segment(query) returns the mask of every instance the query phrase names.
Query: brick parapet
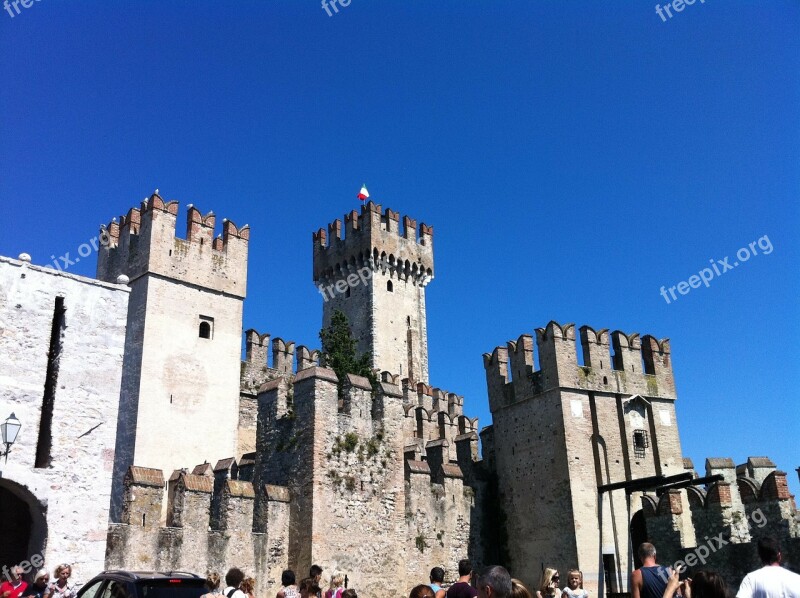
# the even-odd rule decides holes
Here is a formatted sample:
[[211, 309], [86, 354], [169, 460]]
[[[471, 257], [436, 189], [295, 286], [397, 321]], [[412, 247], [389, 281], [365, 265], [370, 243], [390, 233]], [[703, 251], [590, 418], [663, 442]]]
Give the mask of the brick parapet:
[[117, 223], [113, 221], [102, 229], [100, 234], [109, 241], [98, 250], [97, 278], [112, 283], [123, 273], [133, 280], [146, 274], [152, 274], [222, 292], [243, 299], [246, 293], [248, 247], [250, 232], [248, 224], [240, 228], [228, 220], [223, 220], [222, 235], [212, 240], [216, 218], [212, 211], [204, 216], [192, 205], [187, 206], [187, 239], [176, 237], [177, 201], [166, 202], [155, 192], [137, 208], [132, 208]]
[[416, 220], [407, 217], [403, 217], [404, 229], [401, 233], [397, 224], [400, 215], [387, 208], [383, 214], [380, 205], [369, 202], [362, 207], [360, 216], [355, 210], [345, 216], [345, 237], [342, 236], [342, 223], [339, 219], [329, 224], [327, 232], [322, 228], [313, 234], [313, 278], [315, 282], [328, 282], [342, 279], [353, 273], [359, 268], [366, 267], [387, 272], [392, 276], [411, 280], [424, 285], [433, 277], [433, 228], [424, 224], [420, 225], [418, 237]]
[[[568, 388], [596, 392], [636, 395], [652, 398], [675, 399], [675, 388], [671, 365], [668, 339], [657, 340], [649, 335], [641, 337], [636, 333], [626, 334], [620, 331], [612, 332], [614, 354], [609, 353], [608, 333], [605, 328], [597, 331], [587, 326], [581, 327], [580, 340], [585, 365], [579, 365], [577, 359], [575, 329], [573, 324], [561, 325], [552, 320], [546, 327], [536, 329], [536, 346], [531, 335], [522, 335], [515, 341], [509, 341], [506, 347], [496, 347], [492, 353], [484, 353], [484, 366], [486, 371], [490, 408], [493, 413], [511, 404], [556, 388]], [[535, 369], [535, 352], [538, 352], [539, 370]]]

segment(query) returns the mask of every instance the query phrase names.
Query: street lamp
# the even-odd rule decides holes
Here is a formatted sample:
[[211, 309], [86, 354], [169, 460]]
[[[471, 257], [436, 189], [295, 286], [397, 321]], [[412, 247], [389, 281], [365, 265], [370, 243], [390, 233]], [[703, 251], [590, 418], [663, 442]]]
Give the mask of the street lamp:
[[7, 457], [11, 447], [15, 442], [21, 426], [21, 424], [13, 412], [5, 421], [3, 424], [0, 424], [0, 431], [2, 434], [2, 441], [6, 447], [4, 452], [0, 452], [0, 456], [4, 456], [7, 463]]

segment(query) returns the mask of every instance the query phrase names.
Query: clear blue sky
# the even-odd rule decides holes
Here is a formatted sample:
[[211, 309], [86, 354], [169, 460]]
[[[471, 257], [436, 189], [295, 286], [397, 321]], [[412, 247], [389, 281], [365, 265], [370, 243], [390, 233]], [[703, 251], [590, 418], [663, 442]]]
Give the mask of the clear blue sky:
[[[0, 255], [30, 252], [38, 265], [76, 248], [97, 233], [98, 224], [127, 211], [157, 187], [167, 197], [253, 227], [245, 326], [317, 347], [322, 301], [311, 280], [311, 232], [359, 205], [354, 195], [365, 181], [375, 201], [435, 226], [436, 279], [427, 287], [431, 384], [466, 396], [466, 410], [490, 423], [481, 354], [553, 319], [671, 338], [678, 397], [677, 407], [684, 452], [702, 469], [705, 456], [770, 456], [789, 474], [792, 491], [798, 492], [800, 412], [798, 191], [800, 187], [800, 3], [699, 0], [663, 23], [651, 0], [607, 2], [396, 1], [356, 0], [329, 18], [317, 0], [210, 2], [40, 0], [14, 17], [0, 11], [0, 200]], [[715, 259], [721, 260], [766, 234], [773, 248], [668, 304], [658, 290], [687, 280]], [[94, 256], [69, 269], [77, 274], [94, 275]]]

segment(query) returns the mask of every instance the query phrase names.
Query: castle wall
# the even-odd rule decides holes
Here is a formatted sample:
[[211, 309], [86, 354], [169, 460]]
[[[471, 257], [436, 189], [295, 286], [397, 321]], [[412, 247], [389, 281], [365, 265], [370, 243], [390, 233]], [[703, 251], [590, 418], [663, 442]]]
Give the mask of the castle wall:
[[187, 208], [185, 240], [176, 236], [177, 202], [166, 202], [157, 193], [106, 228], [110, 243], [98, 253], [97, 277], [108, 281], [123, 273], [129, 277], [132, 291], [128, 314], [128, 335], [124, 367], [117, 459], [115, 463], [112, 520], [119, 521], [123, 474], [131, 464], [170, 472], [184, 465], [233, 455], [238, 447], [239, 400], [242, 305], [246, 285], [249, 226], [238, 229], [231, 221], [223, 220], [222, 235], [214, 239], [215, 216], [211, 212], [203, 217], [193, 205]]
[[[242, 307], [242, 300], [157, 278], [150, 278], [145, 301], [147, 305], [141, 366], [148, 375], [141, 378], [139, 386], [139, 405], [136, 432], [137, 439], [147, 438], [146, 442], [137, 441], [134, 451], [134, 462], [139, 465], [170, 471], [190, 463], [209, 461], [223, 455], [233, 455], [236, 448], [236, 432], [239, 418], [238, 409]], [[207, 339], [198, 337], [199, 316], [214, 317], [213, 338]]]
[[[750, 458], [757, 461], [763, 459], [760, 466], [771, 471], [761, 471], [760, 482], [749, 476], [753, 468], [739, 467], [740, 476], [731, 483], [727, 478], [704, 487], [692, 487], [685, 490], [672, 490], [659, 498], [649, 495], [642, 497], [642, 507], [648, 535], [656, 542], [661, 564], [689, 567], [689, 574], [701, 569], [712, 570], [721, 574], [732, 589], [738, 588], [744, 576], [750, 571], [762, 566], [757, 555], [756, 540], [767, 535], [777, 538], [781, 544], [784, 565], [796, 571], [800, 563], [800, 522], [793, 497], [789, 493], [785, 472], [777, 471], [772, 463], [768, 467], [766, 458]], [[707, 459], [707, 468], [734, 470], [731, 459]], [[688, 537], [681, 532], [689, 519], [695, 535]], [[682, 507], [687, 501], [691, 507], [687, 510]]]
[[[103, 567], [125, 335], [125, 325], [129, 292], [126, 285], [109, 284], [33, 265], [29, 263], [0, 256], [0, 422], [14, 412], [22, 426], [6, 462], [1, 462], [0, 486], [26, 501], [33, 517], [32, 537], [22, 560], [41, 553], [46, 563], [71, 562], [75, 580], [86, 581]], [[41, 427], [47, 420], [43, 407], [57, 296], [64, 299], [63, 325], [55, 328], [60, 347], [53, 362], [55, 377], [50, 438], [49, 463], [35, 467]], [[87, 464], [93, 465], [87, 476]]]
[[[288, 565], [287, 543], [289, 520], [288, 489], [271, 486], [262, 489], [267, 502], [268, 522], [261, 531], [252, 532], [255, 489], [250, 482], [230, 479], [215, 487], [213, 476], [177, 472], [170, 479], [170, 502], [164, 505], [164, 478], [160, 470], [132, 466], [126, 474], [122, 523], [112, 524], [108, 530], [108, 544], [105, 567], [110, 569], [145, 570], [183, 570], [201, 573], [210, 570], [222, 573], [234, 565], [257, 579], [257, 594], [269, 595], [278, 593], [280, 574]], [[160, 524], [160, 515], [166, 506], [169, 526]], [[220, 505], [217, 521], [212, 516], [212, 506], [215, 502]]]
[[[644, 348], [637, 334], [627, 335], [616, 330], [612, 335], [614, 351], [612, 355], [607, 331], [581, 328], [581, 344], [585, 365], [578, 366], [574, 326], [554, 323], [536, 330], [536, 344], [528, 334], [484, 356], [492, 417], [492, 462], [497, 474], [501, 501], [508, 519], [508, 544], [513, 574], [536, 587], [542, 567], [582, 568], [586, 588], [596, 592], [599, 579], [597, 547], [600, 543], [597, 486], [655, 475], [674, 475], [684, 470], [674, 411], [674, 388], [667, 342], [645, 337]], [[603, 557], [610, 570], [611, 592], [627, 592], [629, 556], [628, 523], [636, 504], [629, 510], [624, 491], [604, 494], [602, 540]], [[682, 522], [687, 539], [694, 533], [690, 522]], [[534, 353], [538, 352], [539, 370], [535, 366]]]

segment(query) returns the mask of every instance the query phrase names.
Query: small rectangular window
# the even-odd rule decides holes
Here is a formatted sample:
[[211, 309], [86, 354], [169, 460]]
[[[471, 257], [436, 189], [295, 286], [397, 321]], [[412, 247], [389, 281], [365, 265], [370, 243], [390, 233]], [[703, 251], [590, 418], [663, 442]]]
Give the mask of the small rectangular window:
[[199, 337], [206, 339], [213, 339], [214, 327], [214, 319], [215, 318], [201, 315], [199, 317]]
[[634, 453], [636, 457], [643, 458], [646, 454], [646, 449], [649, 448], [649, 440], [647, 432], [641, 429], [633, 431], [633, 443]]

